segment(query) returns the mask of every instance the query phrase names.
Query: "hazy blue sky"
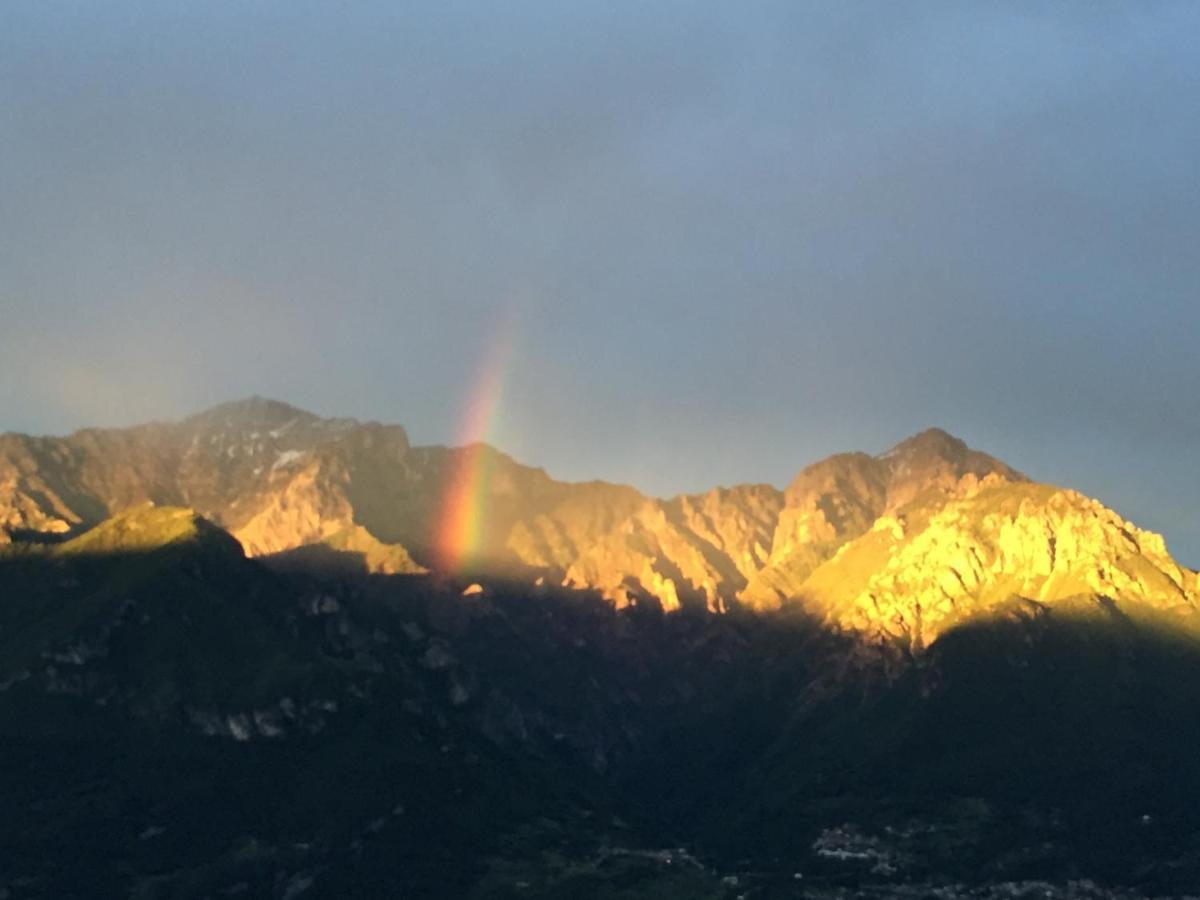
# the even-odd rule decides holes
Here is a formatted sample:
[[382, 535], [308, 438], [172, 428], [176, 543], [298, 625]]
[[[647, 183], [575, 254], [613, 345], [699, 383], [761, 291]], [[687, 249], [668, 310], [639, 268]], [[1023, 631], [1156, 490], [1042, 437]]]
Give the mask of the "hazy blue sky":
[[1166, 537], [1183, 561], [1200, 566], [1200, 365], [1200, 3], [720, 3], [326, 3], [6, 2], [0, 8], [0, 429], [46, 432], [175, 416], [255, 392], [321, 411], [405, 423], [416, 442], [450, 442], [490, 336], [510, 317], [517, 337], [493, 442], [561, 478], [606, 477], [662, 494], [754, 479], [785, 483], [801, 465], [838, 449], [881, 450], [911, 432], [936, 423], [1036, 476], [1081, 488]]

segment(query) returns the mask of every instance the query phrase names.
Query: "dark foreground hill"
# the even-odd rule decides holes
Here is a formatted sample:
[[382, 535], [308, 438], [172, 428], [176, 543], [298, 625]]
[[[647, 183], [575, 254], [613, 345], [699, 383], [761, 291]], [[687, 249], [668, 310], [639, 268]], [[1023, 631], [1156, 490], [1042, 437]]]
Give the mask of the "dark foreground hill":
[[1131, 617], [1117, 600], [999, 604], [988, 619], [951, 629], [923, 652], [835, 633], [797, 612], [668, 615], [652, 608], [615, 609], [598, 595], [497, 581], [478, 591], [440, 576], [369, 574], [364, 563], [248, 559], [229, 536], [187, 510], [145, 506], [64, 544], [11, 546], [0, 562], [2, 656], [0, 886], [10, 897], [199, 896], [631, 897], [938, 896], [1183, 896], [1200, 883], [1200, 762], [1200, 647], [1190, 632]]

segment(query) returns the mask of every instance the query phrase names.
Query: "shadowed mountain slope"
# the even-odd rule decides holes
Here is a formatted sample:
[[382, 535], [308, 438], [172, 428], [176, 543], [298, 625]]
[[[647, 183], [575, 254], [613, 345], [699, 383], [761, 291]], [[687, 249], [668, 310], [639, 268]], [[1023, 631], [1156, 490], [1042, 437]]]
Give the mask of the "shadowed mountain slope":
[[[907, 632], [868, 642], [826, 628], [791, 604], [777, 611], [664, 615], [652, 606], [616, 609], [596, 593], [494, 579], [469, 594], [443, 575], [369, 574], [367, 565], [311, 565], [287, 557], [247, 558], [236, 541], [191, 510], [142, 505], [64, 543], [22, 544], [0, 550], [0, 788], [7, 806], [0, 832], [0, 889], [26, 897], [378, 896], [451, 897], [976, 897], [1125, 898], [1185, 894], [1200, 876], [1195, 844], [1200, 766], [1191, 750], [1200, 734], [1200, 634], [1183, 605], [1076, 595], [1049, 603], [1011, 596], [964, 623], [946, 621], [922, 653], [913, 653]], [[1035, 495], [1049, 488], [1017, 483], [990, 487], [955, 503], [982, 504], [1001, 526], [1029, 499], [1065, 538], [1088, 503]], [[366, 555], [379, 548], [353, 533], [305, 551]], [[1149, 556], [1148, 537], [1132, 531], [1116, 558]], [[1161, 595], [1153, 571], [1146, 571], [1147, 597]], [[1110, 891], [1081, 877], [1129, 887]]]

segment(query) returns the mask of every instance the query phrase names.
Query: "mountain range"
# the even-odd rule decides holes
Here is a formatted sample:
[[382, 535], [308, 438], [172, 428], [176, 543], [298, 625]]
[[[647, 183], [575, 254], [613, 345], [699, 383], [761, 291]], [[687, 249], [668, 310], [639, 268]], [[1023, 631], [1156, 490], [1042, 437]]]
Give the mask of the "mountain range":
[[172, 423], [80, 431], [66, 437], [0, 436], [0, 797], [0, 897], [735, 897], [1182, 897], [1200, 883], [1200, 624], [1197, 573], [1173, 561], [1161, 536], [1141, 530], [1095, 499], [1034, 480], [938, 429], [921, 432], [882, 454], [843, 453], [804, 467], [784, 490], [757, 483], [660, 500], [619, 484], [560, 482], [489, 447], [413, 447], [401, 426], [322, 418], [279, 402], [254, 397]]
[[122, 511], [143, 503], [190, 508], [232, 534], [250, 556], [268, 556], [317, 547], [358, 555], [372, 572], [413, 573], [439, 569], [438, 524], [469, 457], [484, 456], [488, 474], [476, 501], [482, 540], [454, 575], [494, 575], [596, 591], [619, 608], [649, 601], [668, 611], [694, 607], [720, 613], [736, 606], [761, 610], [794, 605], [835, 625], [922, 647], [948, 629], [1015, 597], [1046, 605], [1075, 597], [1111, 598], [1190, 628], [1198, 597], [1197, 575], [1172, 560], [1161, 537], [1139, 529], [1093, 499], [1040, 483], [936, 428], [917, 434], [878, 456], [845, 452], [807, 466], [782, 491], [765, 484], [746, 484], [663, 500], [620, 484], [560, 482], [485, 445], [465, 448], [413, 447], [401, 426], [322, 418], [283, 403], [256, 397], [214, 408], [176, 423], [81, 431], [64, 438], [0, 436], [0, 533], [42, 538], [79, 533]]

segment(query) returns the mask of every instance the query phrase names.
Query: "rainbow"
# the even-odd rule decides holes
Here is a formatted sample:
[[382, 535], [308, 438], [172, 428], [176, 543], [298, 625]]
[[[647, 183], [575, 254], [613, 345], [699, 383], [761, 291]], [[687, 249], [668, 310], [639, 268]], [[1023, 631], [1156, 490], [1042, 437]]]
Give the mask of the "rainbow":
[[459, 445], [447, 476], [435, 540], [435, 548], [439, 567], [448, 571], [458, 571], [476, 560], [483, 546], [490, 483], [495, 454], [487, 452], [484, 442], [494, 433], [505, 378], [514, 343], [511, 321], [496, 330], [496, 337], [485, 357], [467, 404], [457, 441]]

